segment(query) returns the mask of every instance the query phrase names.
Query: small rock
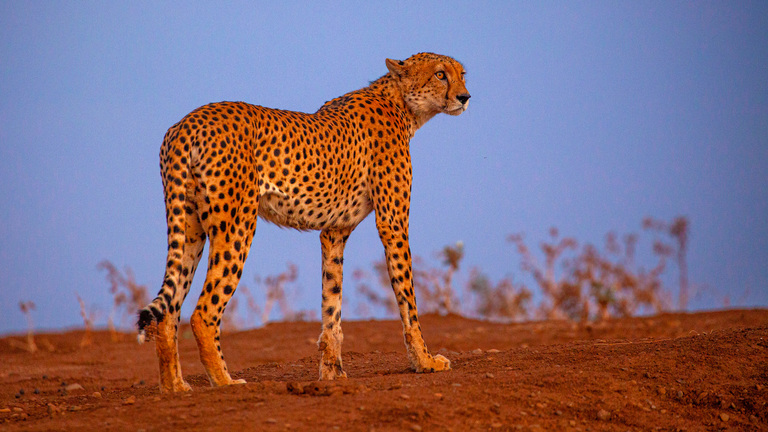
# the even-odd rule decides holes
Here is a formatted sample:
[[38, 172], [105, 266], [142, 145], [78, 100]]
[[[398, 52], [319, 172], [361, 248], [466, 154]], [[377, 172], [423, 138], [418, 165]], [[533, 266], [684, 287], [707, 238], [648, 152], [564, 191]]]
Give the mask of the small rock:
[[78, 391], [84, 390], [84, 389], [81, 385], [77, 383], [72, 383], [74, 384], [67, 385], [64, 389], [69, 392]]
[[11, 412], [11, 409], [9, 408], [2, 408], [1, 410], [0, 408], [0, 413], [7, 413]]
[[77, 411], [81, 410], [81, 407], [77, 405], [73, 405], [68, 408], [69, 411]]
[[726, 413], [720, 413], [719, 418], [724, 422], [728, 422], [730, 418], [730, 416]]
[[477, 355], [479, 355], [483, 353], [482, 349], [478, 349], [480, 348], [474, 350], [473, 349], [472, 354]]
[[665, 387], [658, 387], [657, 392], [660, 395], [666, 395], [667, 391]]
[[131, 396], [123, 400], [123, 404], [126, 405], [132, 405], [136, 403], [136, 398], [135, 396]]
[[277, 420], [273, 418], [268, 418], [267, 420], [266, 418], [266, 423], [272, 424], [276, 424], [277, 422]]
[[606, 421], [610, 419], [611, 415], [612, 414], [608, 411], [603, 409], [600, 409], [597, 413], [597, 418], [602, 421]]
[[500, 414], [500, 409], [501, 405], [498, 403], [494, 403], [490, 408], [491, 412], [492, 412], [495, 414]]
[[101, 398], [102, 396], [100, 392], [94, 392], [92, 395], [92, 396], [97, 398]]
[[443, 394], [441, 393], [434, 393], [434, 397], [441, 400], [443, 399]]
[[37, 388], [35, 388], [33, 392], [35, 394], [40, 394], [40, 390]]
[[501, 423], [496, 422], [491, 424], [491, 428], [496, 429], [498, 429], [502, 427], [504, 425]]
[[500, 350], [496, 349], [490, 349], [485, 352], [492, 354], [495, 354], [500, 352]]
[[411, 430], [416, 431], [421, 431], [424, 429], [419, 425], [415, 424], [411, 426]]
[[491, 373], [489, 372], [485, 374], [485, 377], [490, 379], [494, 379], [496, 377]]
[[401, 394], [399, 397], [402, 399], [406, 400], [410, 399], [410, 396], [406, 394]]
[[18, 407], [14, 407], [13, 410], [15, 412], [22, 412], [24, 411], [23, 408]]

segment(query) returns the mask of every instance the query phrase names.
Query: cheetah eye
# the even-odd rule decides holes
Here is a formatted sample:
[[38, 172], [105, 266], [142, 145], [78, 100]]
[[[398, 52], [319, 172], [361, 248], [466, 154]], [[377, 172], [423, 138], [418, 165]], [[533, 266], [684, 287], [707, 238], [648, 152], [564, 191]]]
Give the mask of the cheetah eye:
[[446, 77], [445, 72], [443, 71], [437, 71], [434, 76], [440, 80], [444, 80]]

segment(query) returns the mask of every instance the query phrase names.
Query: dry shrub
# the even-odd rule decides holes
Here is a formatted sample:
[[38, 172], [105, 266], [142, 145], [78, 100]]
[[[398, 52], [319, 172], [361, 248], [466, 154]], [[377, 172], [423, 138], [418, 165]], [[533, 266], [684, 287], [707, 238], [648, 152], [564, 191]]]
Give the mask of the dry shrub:
[[286, 271], [274, 275], [270, 275], [264, 278], [257, 276], [254, 279], [257, 285], [263, 285], [266, 297], [264, 308], [260, 307], [251, 294], [247, 287], [241, 287], [245, 289], [248, 309], [253, 313], [260, 314], [260, 325], [268, 323], [273, 307], [277, 305], [280, 312], [280, 316], [283, 321], [307, 321], [317, 319], [317, 314], [312, 311], [301, 310], [297, 311], [292, 308], [288, 300], [298, 296], [298, 288], [294, 285], [298, 277], [298, 268], [295, 264], [288, 262]]
[[414, 257], [413, 262], [414, 288], [420, 303], [419, 308], [426, 313], [437, 313], [442, 315], [460, 312], [460, 305], [453, 286], [454, 277], [464, 256], [463, 243], [458, 241], [455, 245], [447, 245], [436, 255], [441, 259], [442, 267], [432, 267], [425, 265], [424, 261], [418, 257]]
[[679, 279], [679, 289], [678, 308], [685, 311], [689, 298], [689, 289], [687, 263], [686, 257], [688, 244], [689, 222], [687, 218], [682, 216], [678, 216], [669, 223], [648, 217], [643, 220], [643, 228], [657, 233], [666, 235], [674, 241], [674, 247], [657, 239], [654, 242], [654, 247], [662, 248], [675, 254], [677, 263]]
[[566, 250], [576, 250], [577, 242], [572, 238], [558, 239], [559, 233], [556, 228], [551, 228], [549, 232], [551, 243], [542, 242], [541, 248], [545, 258], [544, 266], [540, 264], [525, 243], [522, 234], [509, 235], [508, 240], [515, 245], [522, 260], [521, 265], [522, 271], [530, 274], [538, 285], [546, 300], [540, 305], [539, 314], [548, 319], [573, 319], [579, 316], [582, 310], [580, 287], [566, 285], [556, 278], [556, 264]]
[[24, 315], [27, 322], [27, 341], [26, 346], [20, 346], [29, 352], [36, 352], [38, 349], [34, 339], [34, 326], [31, 314], [31, 311], [35, 309], [35, 304], [31, 301], [19, 301], [19, 307], [21, 311]]
[[[561, 237], [556, 227], [549, 230], [549, 240], [540, 243], [540, 254], [533, 253], [520, 233], [507, 237], [514, 246], [521, 260], [520, 267], [523, 273], [531, 276], [543, 299], [536, 305], [532, 305], [533, 292], [523, 284], [515, 284], [509, 276], [494, 283], [479, 269], [472, 269], [468, 277], [459, 277], [464, 252], [462, 242], [447, 246], [437, 254], [441, 265], [433, 265], [418, 257], [413, 258], [414, 285], [421, 313], [458, 313], [468, 316], [507, 322], [531, 318], [550, 319], [564, 319], [574, 321], [603, 320], [612, 317], [632, 316], [641, 313], [658, 313], [667, 307], [667, 294], [661, 281], [669, 256], [676, 255], [680, 272], [681, 304], [685, 304], [687, 297], [687, 275], [685, 263], [688, 224], [686, 218], [677, 218], [668, 223], [646, 218], [642, 228], [672, 237], [674, 245], [656, 238], [652, 243], [653, 267], [646, 268], [635, 263], [638, 235], [631, 234], [620, 237], [612, 232], [608, 233], [602, 250], [588, 243], [581, 247], [573, 237]], [[364, 316], [375, 308], [389, 316], [396, 315], [398, 311], [391, 289], [386, 263], [383, 258], [373, 263], [372, 272], [356, 269], [353, 274], [357, 290], [362, 296], [362, 301], [358, 303], [358, 313]], [[465, 284], [456, 284], [456, 280], [465, 280]]]
[[475, 298], [475, 307], [472, 315], [495, 321], [507, 322], [522, 321], [529, 318], [529, 310], [532, 293], [523, 285], [515, 285], [510, 278], [504, 278], [496, 284], [492, 283], [488, 277], [477, 268], [472, 268], [467, 288]]
[[[420, 313], [437, 313], [443, 315], [451, 313], [460, 313], [460, 304], [453, 286], [454, 276], [460, 268], [460, 264], [464, 254], [462, 241], [455, 244], [446, 246], [435, 255], [441, 260], [442, 267], [430, 267], [427, 262], [417, 255], [412, 258], [413, 266], [413, 284], [417, 299], [417, 305]], [[359, 269], [354, 269], [353, 276], [356, 292], [362, 295], [362, 300], [357, 302], [357, 311], [360, 316], [370, 317], [372, 308], [389, 317], [398, 315], [399, 309], [391, 288], [391, 281], [387, 268], [386, 259], [383, 257], [372, 263], [372, 273]]]
[[376, 282], [371, 282], [373, 278], [372, 274], [362, 269], [355, 269], [353, 272], [353, 278], [357, 293], [362, 296], [362, 300], [357, 301], [357, 314], [362, 317], [371, 317], [373, 313], [370, 308], [372, 307], [385, 315], [391, 317], [397, 316], [398, 312], [398, 307], [392, 292], [381, 288], [389, 285], [389, 278], [385, 260], [381, 259], [372, 264], [373, 272], [376, 276]]
[[139, 284], [135, 281], [135, 277], [132, 270], [127, 266], [122, 272], [113, 264], [110, 261], [106, 260], [98, 264], [97, 269], [107, 271], [106, 277], [109, 284], [109, 291], [113, 298], [113, 307], [108, 319], [108, 324], [113, 341], [120, 340], [120, 335], [117, 331], [117, 328], [133, 325], [133, 320], [137, 312], [149, 302], [147, 287]]
[[508, 237], [521, 257], [521, 269], [532, 276], [545, 298], [538, 308], [538, 315], [543, 318], [582, 321], [590, 319], [602, 320], [611, 317], [633, 316], [639, 313], [659, 313], [667, 307], [661, 276], [671, 255], [676, 255], [680, 279], [680, 305], [683, 309], [687, 301], [688, 289], [686, 258], [688, 227], [687, 218], [677, 217], [670, 223], [645, 218], [642, 225], [644, 229], [667, 235], [674, 240], [674, 246], [657, 238], [652, 243], [652, 252], [657, 262], [649, 269], [637, 265], [634, 258], [639, 237], [634, 234], [624, 235], [621, 240], [613, 231], [607, 235], [603, 252], [591, 244], [586, 244], [579, 251], [577, 242], [571, 238], [560, 238], [556, 228], [550, 229], [550, 241], [541, 243], [541, 251], [545, 257], [544, 265], [540, 264], [525, 243], [521, 234]]
[[95, 319], [96, 313], [92, 310], [88, 311], [84, 302], [82, 298], [77, 294], [76, 295], [80, 308], [81, 316], [84, 322], [85, 330], [82, 338], [79, 344], [81, 348], [88, 346], [92, 344], [93, 336], [92, 337], [93, 329], [93, 324]]

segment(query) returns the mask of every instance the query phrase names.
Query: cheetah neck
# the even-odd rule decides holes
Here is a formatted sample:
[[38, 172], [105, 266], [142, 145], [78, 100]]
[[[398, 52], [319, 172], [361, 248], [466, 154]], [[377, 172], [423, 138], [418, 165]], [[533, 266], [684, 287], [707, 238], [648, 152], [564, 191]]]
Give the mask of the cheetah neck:
[[380, 94], [385, 98], [391, 101], [404, 112], [410, 123], [410, 136], [413, 137], [416, 131], [432, 118], [436, 114], [423, 113], [421, 114], [414, 112], [406, 101], [402, 89], [398, 84], [398, 80], [393, 77], [391, 73], [389, 73], [372, 82], [367, 89]]

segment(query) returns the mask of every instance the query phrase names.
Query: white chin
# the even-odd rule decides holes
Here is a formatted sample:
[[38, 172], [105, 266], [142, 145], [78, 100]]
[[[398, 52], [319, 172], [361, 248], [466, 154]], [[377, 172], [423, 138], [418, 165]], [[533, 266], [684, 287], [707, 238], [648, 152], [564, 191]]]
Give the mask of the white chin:
[[446, 113], [453, 116], [457, 116], [463, 113], [467, 108], [467, 106], [463, 106], [456, 109], [444, 111]]

